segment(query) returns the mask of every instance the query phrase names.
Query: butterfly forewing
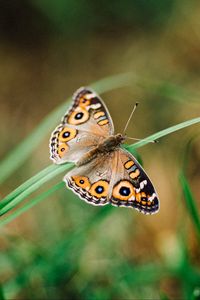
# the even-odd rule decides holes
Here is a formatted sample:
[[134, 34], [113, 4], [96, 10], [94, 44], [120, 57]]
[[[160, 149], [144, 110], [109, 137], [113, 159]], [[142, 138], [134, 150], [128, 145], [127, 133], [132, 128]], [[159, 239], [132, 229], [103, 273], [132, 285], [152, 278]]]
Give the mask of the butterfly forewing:
[[68, 162], [77, 162], [80, 158], [83, 155], [96, 146], [108, 136], [113, 133], [114, 129], [111, 117], [110, 116], [105, 105], [98, 95], [90, 89], [86, 88], [80, 88], [73, 96], [74, 101], [72, 106], [63, 117], [62, 122], [53, 132], [50, 141], [50, 158], [58, 164]]
[[63, 120], [65, 122], [80, 127], [78, 128], [83, 128], [87, 131], [106, 137], [114, 133], [114, 126], [110, 115], [104, 102], [96, 92], [89, 88], [82, 87], [75, 92], [73, 96], [74, 103], [71, 108], [64, 117]]

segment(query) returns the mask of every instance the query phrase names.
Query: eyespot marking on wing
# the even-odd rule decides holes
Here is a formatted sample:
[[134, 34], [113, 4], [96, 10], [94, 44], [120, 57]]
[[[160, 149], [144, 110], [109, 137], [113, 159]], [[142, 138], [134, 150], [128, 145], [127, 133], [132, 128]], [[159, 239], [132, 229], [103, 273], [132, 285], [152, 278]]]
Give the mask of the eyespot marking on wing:
[[108, 193], [108, 189], [109, 185], [107, 181], [105, 180], [100, 180], [92, 184], [91, 189], [90, 187], [89, 193], [93, 196], [98, 198], [107, 197]]
[[135, 197], [135, 193], [133, 185], [127, 180], [122, 180], [119, 182], [114, 186], [112, 195], [114, 199], [123, 200], [121, 201], [126, 201], [133, 197], [133, 198]]
[[62, 158], [69, 148], [66, 143], [63, 143], [59, 145], [58, 148], [58, 154], [60, 158]]
[[108, 182], [105, 180], [100, 180], [92, 184], [90, 182], [88, 177], [76, 175], [71, 177], [65, 176], [64, 180], [69, 188], [73, 190], [80, 198], [89, 203], [93, 205], [105, 205], [109, 203], [107, 198], [108, 190]]
[[83, 189], [88, 191], [89, 190], [91, 185], [89, 180], [88, 177], [84, 176], [72, 176], [72, 179], [77, 186]]
[[58, 136], [59, 141], [64, 142], [66, 142], [76, 137], [76, 136], [78, 132], [77, 130], [72, 128], [66, 127], [64, 127], [62, 131], [59, 134], [59, 138]]
[[71, 113], [68, 117], [68, 118], [67, 122], [72, 125], [78, 125], [86, 122], [89, 118], [89, 112], [84, 108], [80, 106], [76, 108], [76, 110]]

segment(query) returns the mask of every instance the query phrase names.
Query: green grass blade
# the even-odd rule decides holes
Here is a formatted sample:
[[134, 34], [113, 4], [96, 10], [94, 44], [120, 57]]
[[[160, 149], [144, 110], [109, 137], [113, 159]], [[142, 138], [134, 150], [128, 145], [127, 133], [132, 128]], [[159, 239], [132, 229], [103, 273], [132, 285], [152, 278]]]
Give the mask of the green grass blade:
[[135, 149], [143, 146], [151, 142], [167, 135], [177, 131], [184, 128], [195, 124], [200, 123], [200, 117], [198, 117], [178, 124], [170, 127], [166, 129], [160, 131], [142, 140], [131, 145], [126, 147], [128, 149], [126, 150], [132, 151], [130, 150]]
[[183, 192], [184, 197], [186, 205], [187, 208], [190, 216], [195, 228], [198, 237], [200, 240], [200, 220], [197, 207], [196, 202], [193, 196], [188, 182], [184, 174], [181, 171], [180, 177], [180, 181]]
[[3, 215], [9, 211], [14, 208], [21, 202], [31, 194], [42, 186], [42, 185], [58, 175], [59, 174], [67, 170], [71, 167], [71, 164], [64, 164], [66, 165], [58, 166], [54, 166], [54, 170], [48, 173], [48, 168], [46, 168], [46, 172], [47, 172], [46, 176], [44, 176], [39, 180], [31, 185], [17, 196], [13, 199], [7, 204], [0, 209], [0, 215]]
[[160, 292], [160, 300], [170, 300], [170, 299], [165, 292], [161, 291], [163, 292]]
[[6, 217], [2, 220], [0, 222], [0, 227], [2, 227], [5, 225], [6, 225], [12, 221], [23, 213], [37, 204], [49, 196], [63, 187], [64, 187], [64, 182], [59, 182], [59, 183], [53, 186], [48, 190], [39, 195], [32, 199], [27, 203], [23, 206], [14, 211], [14, 212]]
[[9, 194], [3, 199], [0, 202], [0, 209], [9, 203], [12, 199], [16, 197], [30, 186], [34, 183], [41, 179], [42, 178], [47, 174], [53, 171], [55, 167], [55, 165], [51, 164], [53, 165], [49, 166], [41, 171], [34, 176], [33, 176], [29, 179], [19, 186], [13, 191]]
[[[43, 120], [30, 135], [21, 142], [14, 150], [10, 152], [4, 160], [0, 162], [0, 183], [4, 182], [16, 169], [24, 163], [24, 162], [30, 155], [40, 143], [45, 136], [49, 132], [50, 128], [52, 128], [56, 125], [61, 118], [63, 114], [67, 109], [71, 101], [71, 96], [68, 100], [63, 103], [57, 108], [54, 110], [45, 118]], [[133, 74], [129, 73], [125, 73], [105, 78], [90, 85], [95, 88], [98, 93], [102, 93], [117, 88], [131, 84], [133, 80]]]
[[5, 300], [6, 299], [4, 295], [2, 287], [0, 285], [0, 300]]

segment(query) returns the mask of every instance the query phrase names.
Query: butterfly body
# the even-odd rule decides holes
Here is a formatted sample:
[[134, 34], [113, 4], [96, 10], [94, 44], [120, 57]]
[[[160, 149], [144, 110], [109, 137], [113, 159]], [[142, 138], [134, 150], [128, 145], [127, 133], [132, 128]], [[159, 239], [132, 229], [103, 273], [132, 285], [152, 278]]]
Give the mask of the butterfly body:
[[88, 152], [81, 157], [80, 160], [77, 161], [76, 165], [80, 167], [80, 166], [88, 163], [99, 156], [103, 156], [102, 157], [108, 153], [112, 152], [124, 142], [125, 138], [122, 134], [118, 133], [119, 134], [113, 135], [107, 138], [93, 149]]
[[114, 135], [114, 127], [108, 111], [104, 103], [95, 92], [88, 88], [80, 88], [74, 95], [74, 101], [72, 106], [67, 112], [63, 118], [62, 122], [53, 132], [50, 141], [50, 148], [51, 158], [55, 163], [60, 164], [67, 162], [74, 162], [76, 167], [64, 176], [65, 184], [76, 193], [80, 198], [93, 205], [105, 205], [109, 203], [116, 206], [132, 207], [146, 214], [151, 214], [159, 211], [159, 201], [154, 188], [150, 180], [140, 165], [131, 153], [120, 147], [125, 140], [125, 136], [119, 133]]

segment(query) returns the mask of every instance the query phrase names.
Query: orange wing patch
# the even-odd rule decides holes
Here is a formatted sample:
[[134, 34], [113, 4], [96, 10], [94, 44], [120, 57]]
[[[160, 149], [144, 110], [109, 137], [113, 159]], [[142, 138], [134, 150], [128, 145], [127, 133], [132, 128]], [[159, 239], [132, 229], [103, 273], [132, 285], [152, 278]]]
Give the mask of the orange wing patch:
[[97, 123], [101, 126], [108, 124], [109, 120], [108, 122], [108, 119], [104, 119], [102, 120], [101, 120]]
[[107, 197], [108, 193], [108, 189], [109, 185], [107, 181], [103, 180], [100, 180], [98, 181], [93, 184], [92, 185], [89, 191], [89, 193], [93, 196], [97, 197], [98, 198]]
[[101, 111], [99, 111], [94, 114], [94, 119], [97, 119], [103, 116], [105, 116], [105, 112]]
[[145, 206], [151, 206], [153, 203], [154, 205], [154, 201], [150, 201], [149, 198], [151, 197], [144, 192], [140, 192], [142, 193], [136, 193], [136, 201], [140, 203]]
[[80, 98], [80, 100], [79, 105], [84, 108], [85, 107], [89, 106], [91, 102], [87, 97], [87, 93], [84, 97]]
[[137, 170], [131, 172], [129, 175], [132, 179], [136, 179], [140, 174], [140, 173], [139, 169], [135, 169]]
[[69, 115], [67, 122], [72, 125], [79, 125], [86, 122], [89, 118], [89, 112], [84, 108], [80, 106], [78, 108]]
[[67, 144], [63, 143], [59, 145], [58, 148], [58, 154], [61, 159], [67, 151], [69, 147], [68, 148]]
[[85, 176], [73, 176], [72, 179], [78, 187], [79, 187], [85, 190], [89, 190], [91, 185], [88, 178]]
[[114, 199], [125, 201], [129, 200], [131, 197], [135, 196], [135, 191], [133, 185], [127, 180], [122, 180], [117, 184], [116, 184], [113, 190], [113, 191], [112, 195]]
[[131, 168], [134, 164], [134, 161], [130, 160], [128, 161], [124, 164], [124, 166], [127, 170]]
[[58, 136], [59, 141], [64, 142], [70, 141], [71, 139], [75, 138], [78, 132], [76, 129], [65, 127], [59, 134], [59, 138]]

